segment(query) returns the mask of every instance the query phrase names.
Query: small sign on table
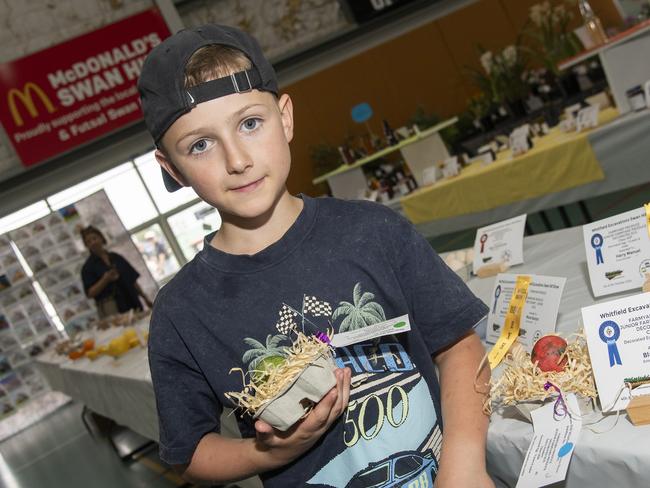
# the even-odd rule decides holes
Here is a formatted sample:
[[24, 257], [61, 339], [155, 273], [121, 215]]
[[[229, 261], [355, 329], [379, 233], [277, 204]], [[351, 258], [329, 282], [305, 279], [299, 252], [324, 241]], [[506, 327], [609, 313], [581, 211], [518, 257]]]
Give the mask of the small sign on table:
[[[557, 317], [564, 286], [567, 278], [536, 275], [529, 275], [531, 279], [529, 285], [528, 292], [522, 314], [518, 341], [530, 352], [535, 342], [541, 337], [555, 332]], [[486, 335], [487, 342], [494, 343], [498, 340], [504, 325], [509, 303], [515, 287], [517, 275], [513, 274], [499, 274], [496, 279], [492, 295], [492, 303], [488, 304], [490, 308], [488, 316], [488, 323]]]
[[650, 385], [640, 387], [632, 391], [625, 385], [633, 380], [650, 376], [650, 292], [582, 308], [583, 324], [596, 385], [603, 412], [625, 409], [632, 396], [650, 394]]
[[589, 274], [593, 293], [595, 297], [641, 288], [646, 278], [646, 273], [650, 273], [650, 238], [648, 229], [646, 209], [640, 208], [582, 226], [583, 227], [584, 243]]
[[[498, 264], [502, 264], [506, 267], [524, 262], [523, 255], [523, 238], [526, 219], [526, 213], [517, 217], [477, 229], [474, 247], [474, 254], [473, 269], [475, 274], [479, 274], [478, 272], [482, 267], [491, 266], [498, 270], [501, 269]], [[499, 271], [492, 274], [497, 274]]]

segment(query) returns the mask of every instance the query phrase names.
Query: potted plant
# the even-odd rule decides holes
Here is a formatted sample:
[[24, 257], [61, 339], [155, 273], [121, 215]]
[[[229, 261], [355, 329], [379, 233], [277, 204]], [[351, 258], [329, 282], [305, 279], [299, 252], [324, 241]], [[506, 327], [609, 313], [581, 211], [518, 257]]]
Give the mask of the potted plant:
[[561, 73], [558, 66], [561, 61], [575, 55], [581, 51], [581, 45], [570, 26], [574, 16], [573, 11], [576, 4], [576, 0], [563, 0], [554, 4], [547, 0], [531, 6], [527, 23], [524, 29], [524, 35], [533, 41], [533, 46], [531, 50], [533, 56], [546, 67], [547, 71], [555, 77], [565, 97], [579, 91], [579, 87], [572, 72]]
[[500, 53], [493, 56], [492, 72], [496, 82], [497, 91], [501, 94], [501, 98], [505, 103], [511, 115], [515, 117], [523, 117], [526, 113], [525, 101], [529, 93], [529, 86], [526, 79], [527, 60], [524, 52], [518, 44], [506, 46]]
[[506, 46], [502, 51], [494, 53], [483, 49], [479, 46], [481, 53], [480, 59], [483, 70], [475, 69], [470, 69], [470, 74], [475, 84], [491, 103], [495, 107], [506, 106], [511, 116], [518, 117], [525, 115], [525, 101], [529, 92], [529, 87], [525, 77], [527, 62], [524, 50], [517, 44]]

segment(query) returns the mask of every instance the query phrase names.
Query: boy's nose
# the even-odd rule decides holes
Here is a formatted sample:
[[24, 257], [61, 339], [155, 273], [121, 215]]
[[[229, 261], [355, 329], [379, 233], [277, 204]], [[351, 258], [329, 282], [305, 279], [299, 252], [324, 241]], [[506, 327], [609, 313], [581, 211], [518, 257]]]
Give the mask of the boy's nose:
[[226, 170], [231, 174], [237, 174], [245, 172], [249, 167], [253, 166], [252, 160], [246, 151], [234, 141], [228, 143], [224, 143], [224, 147], [226, 159]]
[[223, 146], [226, 158], [226, 171], [231, 174], [236, 174], [245, 172], [249, 167], [253, 166], [253, 162], [247, 151], [234, 141], [222, 144]]

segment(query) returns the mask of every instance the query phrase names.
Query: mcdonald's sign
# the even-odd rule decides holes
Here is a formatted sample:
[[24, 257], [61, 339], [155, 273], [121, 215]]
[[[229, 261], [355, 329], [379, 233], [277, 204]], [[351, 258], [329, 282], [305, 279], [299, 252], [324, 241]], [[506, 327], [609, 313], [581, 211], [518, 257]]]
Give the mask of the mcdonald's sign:
[[136, 84], [142, 64], [148, 52], [171, 33], [161, 13], [154, 7], [91, 32], [14, 61], [0, 64], [0, 121], [12, 145], [25, 167], [39, 164], [90, 143], [142, 119]]
[[40, 99], [41, 103], [48, 113], [53, 113], [56, 109], [49, 98], [38, 85], [32, 82], [27, 82], [22, 89], [13, 88], [9, 90], [7, 98], [7, 104], [16, 126], [20, 127], [24, 125], [24, 121], [16, 103], [17, 98], [33, 119], [37, 117], [38, 113], [35, 102], [34, 97]]

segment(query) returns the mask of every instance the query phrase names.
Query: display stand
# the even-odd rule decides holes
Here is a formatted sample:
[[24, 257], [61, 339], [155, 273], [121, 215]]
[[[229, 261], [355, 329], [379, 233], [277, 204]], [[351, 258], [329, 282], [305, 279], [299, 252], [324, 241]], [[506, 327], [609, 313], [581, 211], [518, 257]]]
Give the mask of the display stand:
[[622, 115], [632, 110], [626, 94], [627, 90], [639, 85], [643, 87], [650, 78], [650, 63], [648, 63], [647, 54], [650, 49], [650, 19], [609, 39], [607, 43], [585, 51], [558, 64], [559, 70], [565, 70], [595, 56], [599, 58], [615, 101], [616, 107]]
[[361, 159], [351, 164], [344, 164], [335, 170], [314, 179], [313, 184], [327, 182], [333, 195], [338, 198], [351, 199], [359, 198], [359, 194], [367, 188], [367, 182], [362, 167], [370, 163], [397, 151], [401, 154], [418, 184], [423, 185], [423, 171], [437, 162], [450, 157], [447, 149], [439, 133], [443, 129], [456, 123], [458, 118], [454, 117], [416, 134], [394, 145], [381, 150], [367, 157]]
[[[59, 338], [59, 334], [52, 325], [40, 302], [30, 279], [18, 259], [12, 247], [8, 236], [4, 235], [0, 237], [0, 418], [15, 414], [32, 400], [49, 391], [46, 383], [34, 366], [32, 358], [51, 343]], [[7, 429], [0, 429], [3, 433]]]

